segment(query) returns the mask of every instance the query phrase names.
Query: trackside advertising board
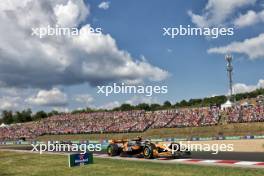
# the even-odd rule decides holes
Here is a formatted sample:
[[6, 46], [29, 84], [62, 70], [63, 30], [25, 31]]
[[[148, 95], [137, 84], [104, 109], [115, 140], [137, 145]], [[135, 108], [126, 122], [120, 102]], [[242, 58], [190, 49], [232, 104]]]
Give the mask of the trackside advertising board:
[[86, 153], [84, 154], [70, 154], [68, 155], [68, 159], [69, 167], [71, 167], [83, 165], [92, 164], [93, 162], [93, 154], [91, 153]]

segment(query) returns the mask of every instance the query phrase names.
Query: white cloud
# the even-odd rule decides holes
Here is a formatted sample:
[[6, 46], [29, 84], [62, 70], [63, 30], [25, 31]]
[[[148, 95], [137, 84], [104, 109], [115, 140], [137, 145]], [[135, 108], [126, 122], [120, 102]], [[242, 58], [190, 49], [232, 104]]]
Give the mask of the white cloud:
[[98, 6], [98, 8], [106, 10], [107, 9], [110, 7], [110, 2], [108, 1], [105, 1], [101, 2]]
[[155, 103], [159, 103], [157, 99], [158, 98], [151, 97], [133, 96], [132, 98], [127, 100], [123, 102], [118, 101], [114, 101], [110, 102], [96, 108], [103, 109], [113, 109], [113, 108], [121, 106], [124, 102], [125, 103], [133, 105], [137, 105], [141, 103], [145, 103], [150, 104]]
[[110, 102], [98, 107], [98, 109], [108, 109], [108, 110], [112, 109], [116, 107], [118, 107], [122, 104], [118, 101], [112, 101], [114, 102]]
[[82, 103], [84, 103], [86, 105], [90, 105], [94, 100], [94, 99], [91, 95], [87, 94], [80, 94], [75, 96], [75, 101]]
[[210, 96], [207, 97], [210, 98], [215, 97], [220, 95], [218, 94], [213, 94]]
[[33, 105], [48, 106], [63, 106], [67, 105], [67, 101], [68, 101], [67, 95], [57, 88], [54, 88], [50, 90], [40, 90], [36, 95], [25, 100], [27, 102]]
[[264, 80], [262, 79], [260, 79], [257, 84], [258, 85], [248, 85], [241, 83], [237, 83], [233, 85], [233, 91], [235, 94], [240, 93], [244, 93], [253, 91], [259, 88], [264, 88]]
[[13, 87], [8, 88], [4, 87], [0, 87], [0, 93], [4, 95], [12, 96], [15, 97], [13, 96], [18, 96], [24, 93], [25, 92], [20, 90], [22, 89], [18, 89]]
[[[85, 6], [83, 1], [74, 1], [74, 3], [73, 4], [72, 0], [69, 0], [67, 4], [58, 4], [53, 8], [55, 16], [56, 16], [57, 22], [60, 26], [76, 26], [81, 22], [88, 16], [89, 12], [89, 11], [88, 7]], [[74, 4], [77, 3], [79, 4]]]
[[248, 26], [255, 24], [258, 20], [258, 16], [257, 15], [254, 11], [251, 10], [249, 11], [245, 14], [244, 15], [240, 15], [236, 20], [235, 18], [234, 24], [239, 27], [243, 27]]
[[234, 84], [233, 89], [233, 91], [235, 94], [240, 93], [250, 92], [255, 90], [256, 88], [256, 86], [252, 85], [248, 85], [241, 83], [236, 83], [238, 84]]
[[250, 10], [245, 14], [241, 15], [238, 18], [234, 20], [234, 25], [236, 25], [236, 26], [241, 28], [244, 27], [250, 26], [260, 22], [264, 22], [264, 10], [261, 11], [257, 13], [257, 12]]
[[126, 85], [142, 85], [143, 83], [144, 82], [140, 79], [137, 79], [133, 80], [125, 80], [123, 83]]
[[0, 97], [0, 110], [16, 110], [19, 106], [20, 97], [16, 97], [4, 96], [5, 97]]
[[125, 103], [128, 103], [133, 105], [137, 105], [141, 103], [148, 103], [146, 104], [158, 103], [158, 100], [157, 99], [153, 97], [138, 96], [134, 96], [129, 100], [125, 101]]
[[200, 27], [207, 27], [223, 25], [227, 19], [228, 18], [233, 14], [236, 9], [246, 6], [255, 4], [257, 0], [208, 0], [208, 1], [203, 11], [202, 15], [195, 14], [191, 11], [188, 11], [188, 13], [191, 18], [193, 23]]
[[191, 11], [188, 11], [188, 15], [191, 17], [192, 23], [193, 23], [199, 27], [208, 27], [212, 25], [210, 24], [209, 23], [205, 18], [204, 16], [199, 15], [195, 14]]
[[258, 36], [253, 38], [245, 39], [244, 41], [240, 42], [231, 42], [233, 43], [226, 45], [228, 46], [217, 47], [208, 49], [208, 53], [217, 53], [221, 54], [232, 53], [237, 53], [244, 54], [248, 55], [250, 59], [264, 58], [264, 33], [263, 33]]
[[65, 107], [55, 107], [51, 110], [53, 110], [64, 113], [69, 113], [71, 110], [69, 108]]
[[[76, 85], [86, 83], [93, 85], [122, 81], [149, 80], [153, 80], [158, 81], [167, 78], [168, 72], [152, 65], [145, 60], [136, 59], [131, 56], [129, 52], [118, 48], [116, 41], [108, 34], [96, 34], [90, 32], [91, 26], [87, 24], [79, 26], [86, 18], [89, 13], [89, 9], [82, 0], [59, 0], [55, 1], [49, 0], [45, 1], [25, 0], [24, 1], [11, 0], [7, 2], [0, 1], [0, 7], [0, 77], [1, 83], [7, 86], [40, 88], [45, 89], [53, 87], [57, 85]], [[54, 26], [60, 24], [70, 27], [78, 25], [83, 33], [77, 37], [69, 37], [63, 36], [57, 37], [51, 36], [47, 36], [41, 39], [36, 36], [31, 36], [31, 27], [48, 26]]]
[[0, 110], [5, 110], [5, 109], [14, 111], [21, 110], [25, 109], [30, 108], [26, 102], [25, 104], [25, 99], [32, 95], [35, 91], [29, 88], [25, 89], [24, 88], [8, 87], [1, 87], [0, 85]]
[[[97, 77], [100, 81], [100, 79], [109, 80], [119, 79], [124, 80], [129, 80], [131, 81], [141, 79], [146, 77], [150, 80], [159, 81], [164, 79], [169, 75], [166, 71], [160, 69], [149, 64], [145, 58], [141, 58], [141, 60], [133, 61], [133, 59], [129, 53], [125, 51], [119, 50], [116, 45], [116, 41], [109, 35], [100, 35], [89, 32], [90, 30], [90, 25], [87, 25], [81, 28], [81, 35], [73, 39], [73, 43], [81, 50], [82, 49], [86, 54], [91, 56], [91, 60], [84, 61], [82, 67], [82, 73], [91, 77]], [[100, 62], [97, 61], [100, 59]]]

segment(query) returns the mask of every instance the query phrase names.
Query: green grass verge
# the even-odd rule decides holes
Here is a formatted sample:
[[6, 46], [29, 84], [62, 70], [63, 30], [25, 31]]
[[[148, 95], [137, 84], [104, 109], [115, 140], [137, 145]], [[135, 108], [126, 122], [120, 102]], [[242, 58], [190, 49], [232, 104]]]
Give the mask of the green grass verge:
[[212, 176], [221, 176], [225, 175], [232, 176], [264, 176], [264, 169], [253, 169], [231, 168], [224, 167], [204, 166], [191, 165], [175, 164], [166, 164], [146, 162], [128, 161], [121, 160], [103, 159], [95, 158], [94, 164], [90, 165], [72, 168], [68, 168], [67, 164], [67, 156], [55, 155], [46, 155], [23, 153], [0, 152], [0, 175], [3, 176], [68, 176], [115, 176], [136, 176], [170, 176], [174, 175], [181, 176], [205, 176], [203, 175]]
[[148, 130], [142, 133], [130, 133], [108, 134], [78, 134], [70, 135], [72, 134], [66, 135], [46, 135], [38, 137], [37, 140], [43, 141], [50, 140], [91, 140], [108, 139], [117, 138], [115, 139], [126, 138], [133, 138], [137, 136], [142, 136], [145, 138], [154, 138], [177, 137], [189, 137], [193, 136], [204, 137], [209, 137], [218, 135], [220, 132], [226, 136], [234, 136], [257, 135], [264, 135], [264, 122], [259, 122], [257, 123], [246, 123], [230, 124], [213, 126], [203, 127], [199, 127], [177, 128], [172, 128], [152, 129]]

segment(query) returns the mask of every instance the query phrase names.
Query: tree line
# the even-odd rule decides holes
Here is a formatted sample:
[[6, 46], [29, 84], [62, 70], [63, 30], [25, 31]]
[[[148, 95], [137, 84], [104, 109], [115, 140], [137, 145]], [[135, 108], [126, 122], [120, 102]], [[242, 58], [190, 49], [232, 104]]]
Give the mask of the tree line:
[[0, 124], [3, 123], [7, 124], [18, 123], [22, 123], [26, 122], [35, 121], [55, 115], [59, 114], [59, 112], [55, 111], [54, 111], [47, 113], [44, 111], [39, 111], [34, 114], [32, 113], [31, 109], [25, 109], [27, 110], [13, 112], [11, 111], [6, 110], [2, 111], [2, 119], [0, 119]]

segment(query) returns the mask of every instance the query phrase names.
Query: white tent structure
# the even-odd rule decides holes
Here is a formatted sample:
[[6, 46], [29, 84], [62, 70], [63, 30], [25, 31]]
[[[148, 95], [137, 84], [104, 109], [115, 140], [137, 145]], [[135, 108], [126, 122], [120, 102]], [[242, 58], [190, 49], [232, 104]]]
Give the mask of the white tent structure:
[[228, 100], [223, 104], [221, 106], [222, 111], [224, 108], [228, 108], [233, 106], [234, 104], [229, 100]]
[[9, 126], [3, 123], [0, 125], [0, 128], [7, 127]]

